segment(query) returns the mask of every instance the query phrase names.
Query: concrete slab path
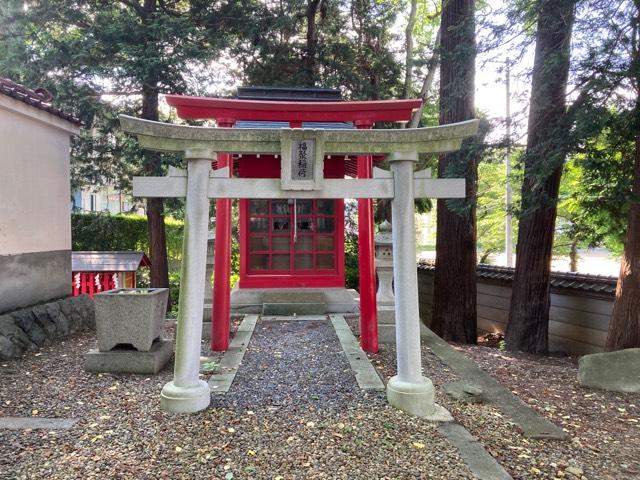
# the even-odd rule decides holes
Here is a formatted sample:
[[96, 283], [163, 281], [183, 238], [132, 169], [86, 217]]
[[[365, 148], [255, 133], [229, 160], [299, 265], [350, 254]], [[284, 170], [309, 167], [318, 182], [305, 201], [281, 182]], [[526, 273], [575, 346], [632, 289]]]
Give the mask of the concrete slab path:
[[0, 429], [19, 430], [39, 429], [54, 430], [67, 430], [73, 427], [78, 421], [77, 419], [53, 418], [29, 417], [0, 417]]
[[562, 429], [538, 414], [521, 400], [484, 371], [474, 362], [457, 351], [446, 342], [430, 330], [425, 328], [422, 337], [423, 341], [440, 360], [451, 368], [468, 383], [481, 389], [484, 401], [495, 406], [512, 419], [514, 423], [520, 427], [526, 437], [536, 439], [567, 440], [568, 436]]
[[245, 315], [234, 336], [229, 345], [229, 349], [225, 353], [219, 367], [219, 373], [212, 375], [208, 382], [212, 394], [216, 394], [225, 393], [229, 391], [241, 364], [258, 320], [258, 315]]
[[329, 317], [348, 360], [355, 375], [359, 387], [364, 390], [385, 390], [385, 385], [376, 369], [371, 363], [366, 354], [362, 349], [358, 341], [353, 334], [343, 315], [330, 315]]
[[463, 461], [470, 469], [479, 480], [512, 480], [512, 478], [508, 473], [483, 447], [478, 440], [463, 426], [453, 422], [445, 422], [439, 426], [438, 431], [446, 437], [449, 442], [457, 448]]

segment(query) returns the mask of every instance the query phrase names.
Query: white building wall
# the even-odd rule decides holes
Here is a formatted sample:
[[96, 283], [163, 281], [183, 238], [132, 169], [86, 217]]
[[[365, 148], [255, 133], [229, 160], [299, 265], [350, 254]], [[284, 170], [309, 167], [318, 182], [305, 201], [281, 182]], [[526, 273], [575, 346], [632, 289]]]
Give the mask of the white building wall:
[[70, 197], [70, 169], [69, 165], [70, 131], [76, 131], [72, 124], [14, 99], [0, 94], [0, 255], [71, 249], [71, 240], [69, 211]]
[[70, 135], [79, 131], [77, 126], [56, 116], [4, 95], [0, 95], [0, 273], [0, 312], [63, 296], [70, 292], [70, 264], [71, 234], [69, 208], [70, 204]]

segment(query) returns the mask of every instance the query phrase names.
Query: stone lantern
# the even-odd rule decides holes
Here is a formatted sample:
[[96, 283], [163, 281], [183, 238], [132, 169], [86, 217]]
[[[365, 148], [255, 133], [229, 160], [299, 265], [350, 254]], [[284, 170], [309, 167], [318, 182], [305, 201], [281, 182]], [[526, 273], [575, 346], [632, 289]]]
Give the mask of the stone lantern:
[[211, 336], [212, 301], [212, 280], [214, 268], [214, 256], [215, 234], [215, 216], [210, 219], [211, 227], [208, 233], [207, 246], [206, 269], [204, 288], [205, 293], [204, 296], [203, 321], [202, 338], [208, 340]]
[[393, 283], [393, 253], [391, 224], [385, 220], [379, 227], [379, 231], [375, 236], [374, 240], [375, 244], [375, 255], [376, 271], [378, 279], [378, 288], [376, 297], [377, 301], [377, 310], [379, 341], [383, 343], [395, 343], [395, 313]]

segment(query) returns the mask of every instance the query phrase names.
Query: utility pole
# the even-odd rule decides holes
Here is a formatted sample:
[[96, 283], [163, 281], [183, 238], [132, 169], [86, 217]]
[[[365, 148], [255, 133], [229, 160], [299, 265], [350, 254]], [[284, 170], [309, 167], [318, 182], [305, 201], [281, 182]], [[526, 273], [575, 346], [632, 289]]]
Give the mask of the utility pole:
[[512, 218], [512, 190], [510, 181], [511, 171], [511, 123], [510, 100], [510, 60], [507, 56], [506, 63], [506, 116], [506, 156], [505, 160], [506, 170], [506, 220], [505, 237], [506, 263], [508, 267], [513, 267]]

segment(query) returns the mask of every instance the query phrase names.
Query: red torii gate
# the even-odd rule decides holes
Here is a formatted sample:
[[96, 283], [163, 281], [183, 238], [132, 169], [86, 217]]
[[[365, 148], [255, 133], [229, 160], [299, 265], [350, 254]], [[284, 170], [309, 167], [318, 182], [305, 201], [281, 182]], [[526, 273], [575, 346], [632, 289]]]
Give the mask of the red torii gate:
[[[301, 128], [304, 122], [349, 122], [359, 129], [371, 129], [376, 122], [405, 122], [409, 120], [413, 111], [420, 107], [422, 101], [418, 99], [367, 101], [278, 101], [231, 99], [166, 95], [167, 103], [176, 108], [178, 116], [184, 119], [214, 119], [219, 127], [231, 128], [240, 120], [288, 122], [290, 128]], [[231, 244], [231, 199], [218, 199], [216, 206], [216, 236], [214, 260], [214, 274], [211, 349], [217, 351], [227, 350], [229, 345]], [[365, 351], [374, 352], [378, 351], [378, 337], [376, 299], [376, 281], [374, 259], [374, 240], [373, 203], [371, 199], [358, 199], [358, 231], [360, 282], [360, 315], [361, 345]], [[370, 156], [357, 156], [356, 178], [372, 178], [374, 159]], [[231, 176], [233, 169], [231, 154], [218, 154], [217, 169], [228, 167]]]

